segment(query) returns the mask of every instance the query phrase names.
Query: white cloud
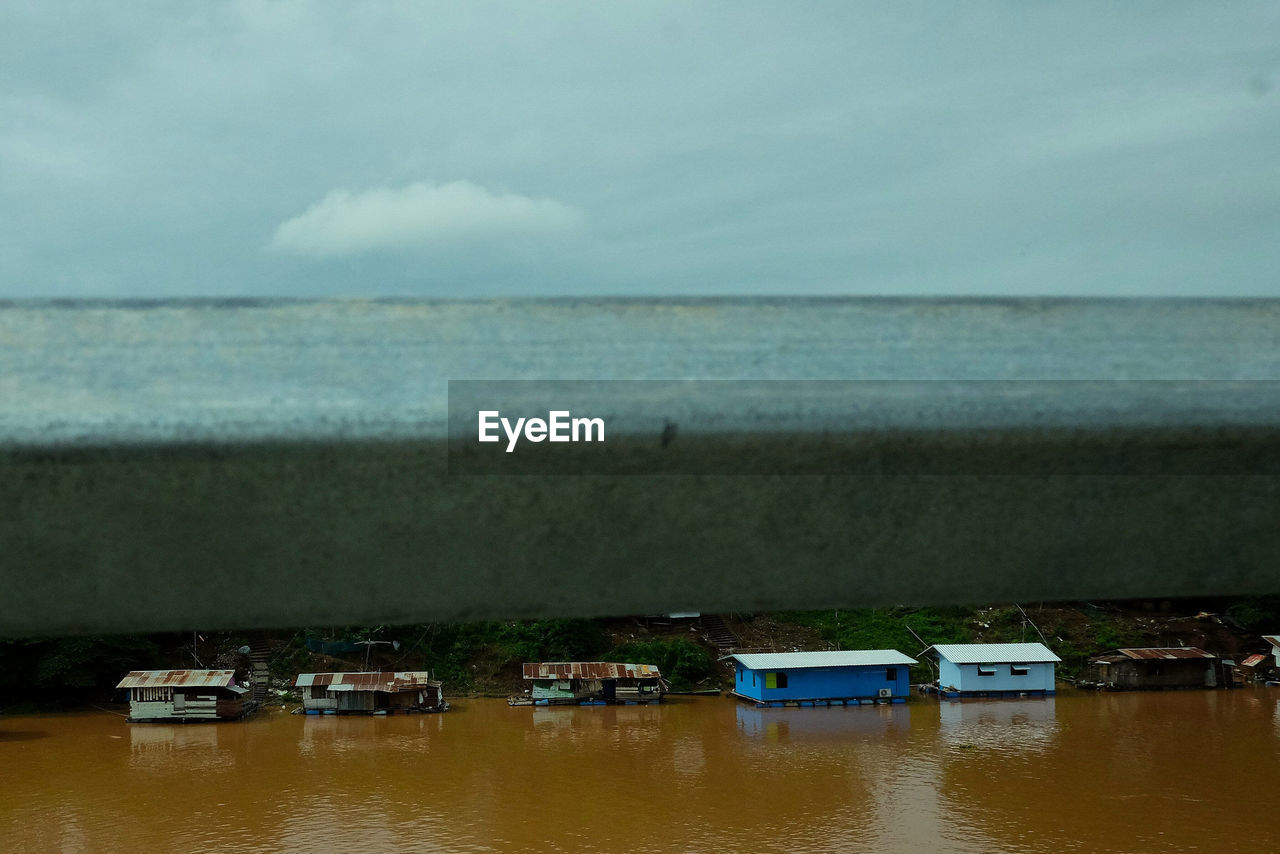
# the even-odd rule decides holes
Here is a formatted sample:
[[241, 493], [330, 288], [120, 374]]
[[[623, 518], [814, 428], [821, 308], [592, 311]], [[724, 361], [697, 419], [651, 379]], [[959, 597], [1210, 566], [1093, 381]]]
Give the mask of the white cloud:
[[333, 257], [373, 251], [445, 247], [525, 236], [564, 236], [581, 228], [584, 216], [577, 209], [553, 199], [535, 198], [512, 193], [495, 193], [466, 181], [456, 181], [438, 185], [418, 181], [401, 188], [377, 188], [358, 193], [337, 189], [299, 215], [284, 222], [276, 229], [270, 248], [316, 257]]

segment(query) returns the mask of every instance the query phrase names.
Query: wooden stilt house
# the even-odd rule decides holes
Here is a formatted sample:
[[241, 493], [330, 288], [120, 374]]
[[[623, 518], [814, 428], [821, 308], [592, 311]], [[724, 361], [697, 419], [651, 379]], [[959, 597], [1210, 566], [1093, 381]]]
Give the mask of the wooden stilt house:
[[239, 719], [252, 710], [254, 706], [244, 698], [249, 689], [236, 685], [234, 670], [161, 670], [157, 671], [132, 671], [115, 686], [129, 692], [130, 722], [214, 721]]

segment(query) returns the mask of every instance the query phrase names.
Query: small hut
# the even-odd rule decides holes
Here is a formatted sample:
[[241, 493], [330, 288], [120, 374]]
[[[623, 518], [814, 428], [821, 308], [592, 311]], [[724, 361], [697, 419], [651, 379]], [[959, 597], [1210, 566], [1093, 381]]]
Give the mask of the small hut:
[[1018, 696], [1027, 695], [1045, 696], [1055, 694], [1055, 664], [1062, 660], [1042, 643], [935, 644], [922, 653], [936, 657], [938, 664], [938, 680], [934, 688], [945, 698]]
[[421, 712], [442, 712], [448, 709], [448, 703], [443, 699], [440, 682], [431, 679], [428, 672], [358, 672], [336, 673], [299, 673], [294, 684], [302, 698], [302, 710], [307, 714], [382, 714]]
[[1194, 688], [1215, 688], [1223, 684], [1218, 675], [1219, 663], [1216, 656], [1201, 649], [1192, 647], [1168, 648], [1131, 648], [1113, 650], [1091, 659], [1089, 681], [1104, 689], [1127, 690]]
[[1247, 684], [1266, 681], [1272, 669], [1271, 663], [1272, 659], [1270, 655], [1259, 653], [1246, 656], [1235, 668], [1234, 675], [1238, 684]]
[[509, 698], [510, 705], [567, 705], [655, 703], [660, 702], [667, 687], [657, 667], [647, 664], [596, 662], [544, 662], [523, 664], [523, 678], [531, 684], [524, 695]]
[[161, 670], [157, 671], [132, 671], [115, 686], [129, 692], [130, 722], [207, 721], [239, 719], [252, 710], [252, 705], [243, 698], [249, 689], [236, 685], [234, 670]]

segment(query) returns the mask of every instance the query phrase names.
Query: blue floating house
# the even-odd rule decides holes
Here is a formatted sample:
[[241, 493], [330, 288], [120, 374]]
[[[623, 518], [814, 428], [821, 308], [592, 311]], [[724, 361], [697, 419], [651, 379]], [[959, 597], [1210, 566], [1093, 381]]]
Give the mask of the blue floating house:
[[857, 650], [783, 653], [737, 654], [726, 657], [735, 663], [734, 695], [762, 706], [850, 705], [864, 703], [904, 702], [909, 690], [909, 668], [918, 662], [897, 650]]
[[1042, 643], [1010, 643], [1006, 644], [936, 644], [923, 653], [935, 657], [938, 663], [938, 680], [935, 687], [941, 695], [948, 698], [1035, 695], [1051, 695], [1055, 693], [1054, 665], [1062, 660]]

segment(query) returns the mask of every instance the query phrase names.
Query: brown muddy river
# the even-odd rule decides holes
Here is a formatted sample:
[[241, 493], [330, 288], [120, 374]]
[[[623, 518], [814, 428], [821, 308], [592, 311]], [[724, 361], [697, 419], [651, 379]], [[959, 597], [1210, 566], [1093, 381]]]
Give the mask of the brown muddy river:
[[681, 698], [653, 707], [508, 708], [502, 700], [457, 700], [447, 714], [380, 718], [308, 717], [268, 712], [243, 723], [134, 726], [107, 712], [0, 718], [0, 848], [13, 851], [206, 850], [551, 850], [650, 851], [772, 850], [1123, 851], [1280, 851], [1276, 787], [1280, 765], [1280, 688], [1231, 691], [1112, 694], [1065, 693], [1051, 699], [948, 702], [920, 698], [901, 706], [819, 709], [757, 709], [726, 698]]

